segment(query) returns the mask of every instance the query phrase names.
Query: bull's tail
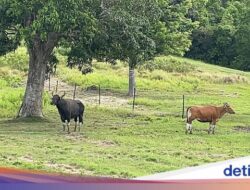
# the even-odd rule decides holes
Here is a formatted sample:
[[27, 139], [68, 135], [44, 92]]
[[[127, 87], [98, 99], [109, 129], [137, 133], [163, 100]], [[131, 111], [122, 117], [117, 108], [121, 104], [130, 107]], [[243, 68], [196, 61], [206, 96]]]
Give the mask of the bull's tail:
[[76, 103], [78, 104], [79, 108], [79, 122], [82, 123], [83, 123], [83, 115], [85, 110], [85, 106], [84, 105], [81, 101], [77, 100]]
[[81, 116], [83, 116], [85, 109], [85, 107], [83, 103], [79, 101], [79, 102], [76, 103], [79, 105], [79, 111]]
[[192, 107], [188, 107], [186, 111], [186, 118], [187, 118], [186, 122], [188, 123], [189, 122], [189, 118], [190, 116], [189, 112], [191, 108]]

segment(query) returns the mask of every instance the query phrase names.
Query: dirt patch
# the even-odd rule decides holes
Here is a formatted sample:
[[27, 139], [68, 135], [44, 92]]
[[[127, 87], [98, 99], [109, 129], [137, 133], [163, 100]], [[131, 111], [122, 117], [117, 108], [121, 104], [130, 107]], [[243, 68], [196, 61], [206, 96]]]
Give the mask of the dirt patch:
[[[123, 105], [128, 105], [128, 99], [125, 99], [113, 96], [101, 96], [101, 105], [103, 105], [112, 107], [116, 106], [115, 107], [125, 106]], [[83, 101], [87, 103], [88, 104], [99, 104], [99, 97], [97, 96], [86, 96], [88, 97], [84, 97]]]
[[235, 126], [234, 129], [235, 131], [242, 132], [250, 133], [250, 126]]
[[97, 146], [106, 147], [113, 147], [117, 145], [115, 142], [110, 141], [106, 140], [103, 141], [99, 140], [101, 141], [88, 141], [88, 142]]
[[19, 158], [19, 160], [24, 162], [33, 163], [34, 161], [32, 157], [30, 156], [23, 156]]
[[[79, 87], [77, 87], [76, 94], [76, 99], [81, 100], [83, 103], [93, 105], [98, 105], [99, 103], [98, 87], [96, 86], [91, 86], [86, 89], [88, 90], [84, 90]], [[112, 107], [129, 106], [129, 99], [125, 97], [120, 97], [114, 96], [112, 92], [108, 91], [106, 91], [101, 93], [101, 105]], [[58, 82], [58, 90], [57, 94], [62, 95], [65, 91], [66, 95], [65, 98], [73, 98], [74, 86], [71, 85], [64, 82], [57, 78], [51, 78], [50, 83], [50, 92], [55, 91], [57, 84], [57, 80]], [[49, 80], [45, 81], [45, 88], [48, 92], [49, 90]]]
[[65, 137], [67, 140], [71, 140], [75, 141], [76, 140], [80, 140], [80, 141], [85, 139], [85, 137], [77, 132], [71, 132], [70, 134], [66, 134]]
[[62, 171], [63, 172], [65, 173], [78, 175], [83, 174], [90, 175], [93, 173], [90, 171], [86, 171], [75, 166], [64, 164], [50, 163], [46, 163], [45, 166], [47, 166], [47, 167]]

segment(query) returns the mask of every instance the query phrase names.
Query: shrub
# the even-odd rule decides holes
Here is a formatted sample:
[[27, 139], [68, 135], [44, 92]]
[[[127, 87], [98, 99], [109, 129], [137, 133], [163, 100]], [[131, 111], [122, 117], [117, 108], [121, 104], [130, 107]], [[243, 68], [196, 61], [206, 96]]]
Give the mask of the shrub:
[[195, 67], [191, 64], [186, 61], [176, 58], [169, 56], [167, 57], [158, 57], [153, 60], [146, 62], [144, 63], [146, 64], [141, 65], [139, 69], [145, 69], [150, 71], [157, 70], [162, 70], [167, 72], [186, 73], [190, 72], [195, 70]]
[[22, 71], [28, 71], [28, 56], [27, 51], [25, 47], [20, 47], [14, 52], [8, 53], [7, 55], [3, 56], [0, 57], [0, 65], [3, 66], [7, 66], [13, 68], [11, 69], [16, 69]]
[[22, 73], [19, 72], [21, 71], [15, 70], [10, 70], [10, 68], [8, 67], [0, 67], [0, 82], [1, 80], [0, 84], [3, 84], [1, 85], [0, 86], [0, 88], [5, 86], [14, 87], [19, 87], [21, 85], [22, 81]]
[[23, 89], [19, 88], [17, 89], [9, 88], [5, 88], [0, 91], [0, 103], [1, 107], [0, 118], [4, 118], [15, 117], [17, 113], [19, 107], [20, 107], [23, 95]]

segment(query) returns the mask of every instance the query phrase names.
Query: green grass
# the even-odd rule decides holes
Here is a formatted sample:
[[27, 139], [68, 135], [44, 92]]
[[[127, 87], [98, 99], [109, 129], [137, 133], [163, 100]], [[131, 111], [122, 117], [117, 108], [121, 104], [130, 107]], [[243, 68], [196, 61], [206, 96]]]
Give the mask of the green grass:
[[[66, 134], [62, 129], [56, 108], [49, 105], [49, 93], [44, 97], [44, 113], [46, 117], [41, 120], [33, 118], [29, 119], [11, 119], [16, 113], [24, 90], [23, 81], [25, 74], [22, 69], [14, 70], [15, 66], [3, 64], [0, 68], [0, 106], [0, 162], [1, 166], [44, 170], [48, 171], [86, 175], [97, 175], [129, 178], [192, 166], [249, 155], [250, 138], [250, 106], [249, 102], [250, 84], [250, 73], [219, 67], [188, 59], [172, 57], [160, 57], [155, 60], [153, 67], [143, 66], [137, 70], [137, 91], [136, 108], [133, 113], [131, 108], [132, 100], [129, 101], [127, 106], [95, 106], [88, 102], [87, 103], [84, 127], [81, 133], [74, 133]], [[83, 88], [100, 84], [102, 88], [109, 88], [112, 96], [112, 91], [118, 91], [120, 95], [126, 95], [128, 72], [126, 64], [121, 62], [114, 66], [103, 63], [94, 63], [94, 73], [84, 76], [76, 70], [70, 70], [63, 65], [65, 58], [60, 57], [61, 62], [57, 74], [59, 78], [71, 84], [76, 83]], [[237, 113], [233, 115], [227, 115], [221, 119], [217, 126], [215, 135], [207, 135], [208, 124], [194, 122], [194, 135], [185, 135], [185, 121], [181, 118], [182, 98], [183, 93], [186, 98], [186, 106], [211, 104], [220, 105], [227, 101]], [[73, 130], [73, 122], [70, 129]]]
[[[0, 133], [1, 145], [0, 154], [2, 159], [0, 161], [2, 166], [45, 170], [50, 171], [76, 173], [84, 175], [88, 174], [121, 177], [129, 178], [139, 176], [181, 168], [189, 166], [194, 166], [209, 162], [228, 159], [240, 156], [249, 155], [249, 133], [240, 132], [233, 129], [233, 126], [240, 125], [244, 125], [249, 121], [247, 115], [236, 115], [234, 118], [230, 117], [226, 117], [217, 129], [216, 135], [207, 135], [206, 127], [201, 125], [195, 127], [194, 135], [185, 135], [182, 120], [176, 117], [170, 117], [142, 114], [133, 115], [126, 110], [121, 109], [117, 110], [95, 107], [87, 107], [86, 117], [84, 127], [81, 133], [72, 133], [68, 135], [63, 132], [59, 122], [59, 117], [52, 106], [47, 113], [45, 120], [5, 120], [0, 122]], [[66, 170], [70, 167], [70, 171]]]

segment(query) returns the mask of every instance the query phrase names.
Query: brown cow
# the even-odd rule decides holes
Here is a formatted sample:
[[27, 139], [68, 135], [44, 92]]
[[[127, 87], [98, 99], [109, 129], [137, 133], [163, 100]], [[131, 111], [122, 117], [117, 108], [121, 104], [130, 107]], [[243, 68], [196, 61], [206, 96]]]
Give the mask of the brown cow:
[[224, 103], [224, 105], [220, 107], [212, 106], [202, 106], [198, 107], [198, 106], [189, 107], [187, 110], [187, 117], [186, 132], [187, 135], [188, 131], [191, 135], [192, 133], [192, 121], [196, 119], [197, 120], [200, 122], [208, 122], [210, 123], [208, 131], [208, 133], [209, 135], [211, 131], [214, 135], [214, 131], [216, 124], [216, 123], [225, 113], [234, 114], [235, 114], [234, 110], [230, 107], [228, 103]]

